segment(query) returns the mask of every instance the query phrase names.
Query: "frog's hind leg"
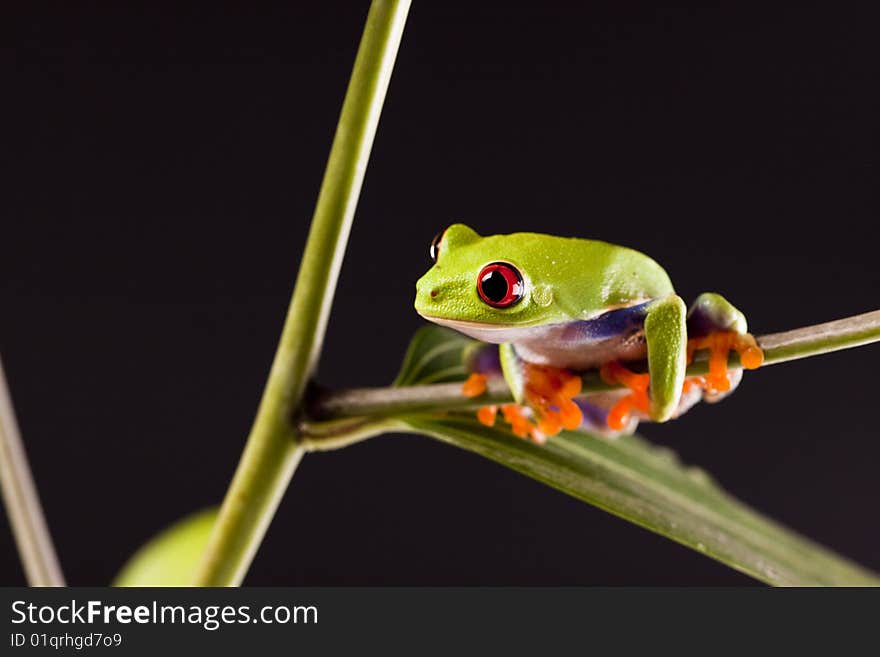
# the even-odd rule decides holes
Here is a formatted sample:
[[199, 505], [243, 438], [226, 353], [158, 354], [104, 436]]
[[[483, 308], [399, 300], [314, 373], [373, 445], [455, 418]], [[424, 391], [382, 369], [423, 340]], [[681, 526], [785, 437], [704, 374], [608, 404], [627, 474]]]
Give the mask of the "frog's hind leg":
[[694, 388], [702, 389], [703, 400], [710, 402], [718, 401], [732, 392], [740, 382], [742, 375], [742, 368], [727, 369], [728, 353], [735, 350], [739, 355], [742, 366], [746, 369], [755, 369], [763, 363], [763, 354], [753, 337], [749, 334], [745, 315], [720, 295], [713, 293], [703, 293], [693, 303], [687, 315], [688, 345], [688, 363], [692, 360], [694, 351], [704, 349], [710, 350], [709, 371], [705, 376], [687, 377], [684, 389], [685, 395]]

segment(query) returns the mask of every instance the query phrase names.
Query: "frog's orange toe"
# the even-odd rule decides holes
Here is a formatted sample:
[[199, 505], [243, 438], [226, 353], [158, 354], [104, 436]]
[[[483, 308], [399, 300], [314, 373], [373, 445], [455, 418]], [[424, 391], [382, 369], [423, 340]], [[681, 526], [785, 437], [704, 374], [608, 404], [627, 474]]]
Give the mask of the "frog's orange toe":
[[569, 400], [575, 397], [581, 393], [583, 383], [581, 377], [569, 372], [563, 372], [563, 378], [560, 393], [561, 396]]
[[729, 391], [731, 387], [730, 378], [728, 370], [728, 357], [731, 349], [739, 353], [741, 366], [746, 369], [756, 369], [764, 363], [764, 356], [754, 337], [749, 334], [742, 334], [731, 331], [717, 331], [701, 337], [688, 339], [688, 360], [690, 361], [695, 350], [704, 349], [709, 349], [709, 372], [703, 377], [691, 377], [692, 381], [707, 391], [715, 393]]
[[479, 408], [476, 414], [479, 422], [484, 425], [490, 427], [494, 426], [498, 410], [498, 406], [493, 405], [485, 406]]
[[575, 403], [569, 399], [560, 402], [560, 416], [562, 427], [569, 430], [577, 429], [583, 422], [583, 413], [580, 407]]
[[485, 374], [477, 373], [472, 373], [462, 386], [462, 394], [466, 397], [470, 398], [478, 396], [484, 393], [487, 388], [487, 377]]
[[536, 424], [537, 429], [544, 435], [552, 436], [558, 434], [562, 428], [562, 419], [560, 413], [549, 409], [540, 416]]
[[515, 404], [506, 404], [501, 407], [501, 411], [504, 418], [511, 426], [513, 433], [521, 438], [525, 438], [529, 436], [533, 427], [531, 422], [525, 415], [522, 407]]
[[555, 435], [559, 430], [558, 426], [554, 426], [553, 419], [543, 418], [536, 424], [531, 421], [526, 415], [525, 408], [516, 404], [506, 404], [501, 407], [501, 412], [504, 418], [511, 426], [512, 432], [517, 436], [524, 439], [529, 439], [538, 444], [543, 444], [546, 440], [547, 435]]
[[742, 336], [743, 342], [735, 346], [740, 356], [740, 361], [743, 368], [751, 370], [756, 369], [762, 366], [764, 362], [764, 355], [762, 350], [757, 344], [753, 336], [747, 334]]
[[609, 428], [615, 431], [621, 431], [627, 426], [633, 410], [639, 410], [645, 413], [650, 413], [650, 400], [648, 394], [648, 390], [650, 378], [649, 374], [642, 374], [630, 371], [618, 362], [613, 361], [603, 365], [600, 369], [600, 376], [608, 385], [621, 384], [630, 390], [629, 394], [619, 400], [610, 410], [607, 416], [606, 423]]
[[609, 429], [616, 431], [620, 431], [624, 429], [628, 423], [633, 409], [629, 395], [616, 403], [609, 411], [606, 418], [606, 423]]

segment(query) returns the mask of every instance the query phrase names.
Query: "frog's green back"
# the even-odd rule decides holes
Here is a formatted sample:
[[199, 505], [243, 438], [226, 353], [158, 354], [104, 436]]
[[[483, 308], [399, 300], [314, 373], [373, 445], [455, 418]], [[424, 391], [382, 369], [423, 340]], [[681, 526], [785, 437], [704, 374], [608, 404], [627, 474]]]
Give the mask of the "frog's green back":
[[[529, 324], [591, 318], [610, 309], [628, 306], [672, 293], [673, 287], [667, 274], [653, 259], [632, 249], [595, 240], [560, 237], [536, 233], [519, 233], [482, 237], [466, 226], [457, 223], [447, 229], [440, 244], [437, 264], [418, 282], [417, 309], [424, 315], [479, 322]], [[521, 304], [502, 310], [493, 309], [480, 302], [475, 290], [476, 278], [482, 267], [494, 261], [509, 262], [521, 272], [526, 282], [527, 296]]]
[[580, 238], [562, 237], [533, 233], [516, 233], [483, 238], [483, 247], [490, 252], [504, 253], [513, 245], [518, 252], [512, 255], [512, 262], [527, 271], [534, 285], [541, 283], [554, 286], [554, 297], [574, 316], [582, 314], [584, 310], [599, 310], [630, 305], [638, 301], [665, 296], [673, 292], [673, 287], [667, 274], [653, 259], [635, 250], [601, 241]]

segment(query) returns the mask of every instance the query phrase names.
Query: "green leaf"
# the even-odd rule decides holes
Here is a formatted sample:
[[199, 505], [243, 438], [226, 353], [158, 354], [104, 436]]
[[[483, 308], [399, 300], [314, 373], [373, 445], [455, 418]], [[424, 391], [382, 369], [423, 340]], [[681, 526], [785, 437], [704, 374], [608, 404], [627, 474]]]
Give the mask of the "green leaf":
[[[667, 537], [767, 583], [778, 585], [880, 585], [877, 575], [792, 532], [746, 506], [721, 489], [704, 470], [683, 465], [671, 450], [653, 445], [638, 436], [611, 439], [579, 432], [564, 432], [540, 446], [513, 436], [500, 421], [493, 429], [480, 424], [470, 412], [412, 413], [398, 417], [403, 429], [428, 436], [484, 456], [568, 494]], [[409, 385], [447, 379], [455, 357], [459, 362], [475, 342], [446, 329], [427, 327], [420, 330], [412, 342], [397, 382]]]
[[468, 373], [465, 365], [466, 359], [470, 352], [482, 344], [453, 330], [432, 325], [428, 325], [419, 329], [414, 335], [406, 352], [401, 369], [393, 385], [399, 387], [420, 384], [439, 383], [464, 380]]
[[178, 521], [158, 534], [136, 552], [125, 565], [112, 584], [122, 587], [169, 586], [188, 586], [192, 582], [196, 566], [206, 546], [217, 517], [218, 510], [214, 507], [190, 515]]

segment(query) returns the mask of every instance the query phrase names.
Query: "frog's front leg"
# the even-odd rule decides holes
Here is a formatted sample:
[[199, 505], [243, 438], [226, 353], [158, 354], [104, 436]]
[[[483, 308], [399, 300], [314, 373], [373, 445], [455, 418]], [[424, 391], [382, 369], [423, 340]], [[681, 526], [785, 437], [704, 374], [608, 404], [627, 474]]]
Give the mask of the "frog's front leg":
[[461, 390], [466, 397], [476, 397], [486, 391], [488, 378], [502, 373], [515, 399], [516, 404], [490, 405], [480, 407], [477, 413], [478, 421], [487, 426], [494, 425], [499, 409], [505, 421], [509, 423], [514, 434], [522, 438], [530, 438], [537, 443], [544, 443], [547, 435], [555, 435], [563, 428], [574, 429], [580, 426], [584, 416], [580, 408], [572, 399], [581, 391], [581, 378], [568, 370], [530, 363], [520, 358], [512, 344], [483, 345], [470, 355], [467, 365], [471, 373]]
[[573, 400], [581, 391], [582, 382], [580, 376], [566, 369], [531, 363], [520, 358], [513, 344], [501, 344], [499, 348], [500, 363], [504, 376], [516, 402], [499, 407], [503, 416], [517, 436], [530, 439], [539, 444], [545, 442], [547, 436], [557, 435], [562, 429], [577, 429], [583, 421], [583, 414], [580, 408]]
[[582, 381], [579, 375], [570, 370], [531, 363], [521, 358], [512, 344], [486, 344], [472, 351], [465, 362], [470, 373], [461, 390], [466, 397], [477, 397], [486, 391], [488, 379], [503, 375], [516, 403], [500, 405], [486, 405], [479, 408], [476, 415], [479, 421], [486, 426], [493, 426], [499, 414], [509, 424], [514, 434], [541, 444], [550, 436], [555, 435], [562, 429], [586, 429], [594, 433], [611, 437], [633, 432], [637, 423], [636, 418], [625, 418], [616, 430], [609, 430], [607, 419], [610, 410], [622, 397], [621, 391], [611, 391], [587, 398], [574, 398], [580, 393]]
[[648, 373], [642, 374], [632, 372], [616, 361], [604, 364], [599, 372], [608, 384], [622, 384], [631, 391], [621, 399], [609, 410], [607, 420], [608, 427], [613, 430], [621, 430], [627, 425], [632, 414], [637, 411], [654, 421], [663, 422], [675, 416], [681, 399], [687, 364], [687, 345], [686, 308], [682, 299], [674, 294], [651, 303], [648, 307], [644, 321], [644, 335], [647, 347]]

